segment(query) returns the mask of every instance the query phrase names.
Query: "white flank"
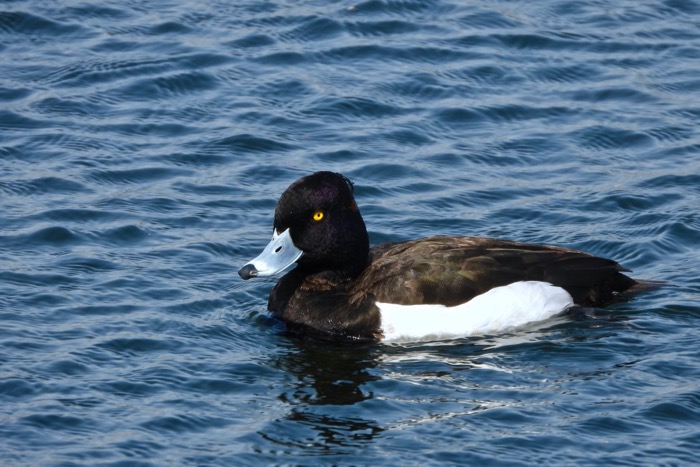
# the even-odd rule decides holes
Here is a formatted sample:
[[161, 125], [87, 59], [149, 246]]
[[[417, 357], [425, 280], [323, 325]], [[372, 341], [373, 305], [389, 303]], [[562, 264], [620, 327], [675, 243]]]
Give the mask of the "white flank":
[[384, 341], [406, 341], [435, 340], [503, 332], [530, 323], [547, 319], [563, 311], [574, 304], [571, 295], [563, 289], [544, 282], [528, 281], [515, 283], [492, 289], [463, 304], [450, 307], [439, 305], [401, 305], [377, 302], [381, 315]]

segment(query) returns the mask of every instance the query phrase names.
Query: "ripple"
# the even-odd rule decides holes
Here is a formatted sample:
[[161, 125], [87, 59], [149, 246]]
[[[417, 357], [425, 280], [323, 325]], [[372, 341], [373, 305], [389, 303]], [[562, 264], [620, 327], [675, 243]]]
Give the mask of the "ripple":
[[577, 91], [571, 94], [571, 99], [575, 101], [598, 102], [620, 101], [624, 102], [628, 102], [636, 104], [641, 103], [647, 103], [652, 104], [658, 101], [656, 97], [648, 93], [643, 92], [639, 90], [626, 87], [615, 87], [607, 86], [603, 89], [593, 90], [590, 89]]
[[88, 35], [86, 29], [77, 24], [61, 22], [52, 20], [39, 15], [19, 11], [11, 12], [5, 11], [0, 13], [0, 32], [8, 35], [13, 34], [30, 35], [36, 37], [41, 37], [54, 38], [58, 36], [73, 36], [78, 35], [84, 39]]
[[580, 50], [578, 51], [586, 50], [592, 41], [584, 41], [563, 37], [549, 36], [542, 34], [527, 34], [521, 33], [519, 34], [495, 34], [493, 37], [499, 41], [506, 47], [521, 50], [526, 50], [530, 49], [539, 50], [567, 50], [571, 51]]
[[156, 36], [173, 34], [175, 35], [182, 34], [186, 34], [192, 31], [192, 29], [186, 25], [179, 22], [171, 21], [168, 21], [155, 25], [151, 27], [147, 34]]
[[[50, 97], [37, 102], [31, 108], [39, 114], [56, 117], [79, 117], [92, 119], [100, 115], [104, 116], [108, 113], [108, 109], [104, 104], [100, 103], [87, 102], [81, 99], [80, 100], [72, 98], [68, 99]], [[61, 136], [69, 137], [67, 134]]]
[[572, 136], [575, 139], [580, 141], [580, 145], [588, 149], [601, 151], [604, 150], [628, 148], [645, 148], [653, 145], [653, 139], [645, 133], [619, 128], [599, 126], [595, 126], [575, 132]]
[[70, 433], [87, 434], [95, 428], [95, 422], [84, 418], [70, 415], [58, 414], [33, 414], [21, 418], [21, 423], [36, 428], [46, 429], [53, 431]]
[[31, 383], [25, 380], [17, 378], [7, 378], [0, 382], [0, 395], [4, 398], [18, 399], [25, 398], [29, 399], [41, 393], [44, 389], [43, 385], [37, 382]]
[[379, 61], [384, 63], [389, 62], [413, 62], [443, 64], [454, 62], [467, 57], [466, 53], [449, 48], [429, 47], [422, 47], [400, 48], [387, 46], [369, 45], [354, 45], [352, 46], [338, 47], [322, 52], [319, 57], [320, 62], [342, 63], [351, 60], [359, 60], [371, 62]]
[[369, 14], [373, 15], [381, 13], [393, 16], [403, 16], [405, 15], [412, 16], [417, 13], [421, 13], [430, 12], [434, 14], [443, 13], [450, 13], [451, 7], [443, 7], [441, 2], [433, 0], [422, 1], [416, 0], [366, 0], [353, 5], [347, 10], [354, 15], [362, 15]]
[[199, 69], [199, 73], [182, 73], [186, 77], [191, 74], [201, 80], [201, 76], [207, 76], [200, 70], [228, 62], [230, 58], [222, 55], [200, 53], [202, 54], [184, 54], [167, 58], [115, 59], [92, 58], [79, 60], [53, 70], [40, 80], [40, 84], [62, 87], [73, 87], [90, 86], [102, 83], [108, 83], [126, 78], [132, 79], [144, 76], [165, 74], [180, 69]]
[[185, 302], [169, 306], [167, 309], [172, 312], [178, 314], [197, 314], [206, 312], [210, 310], [225, 307], [226, 303], [221, 300], [201, 299]]
[[470, 29], [474, 28], [487, 30], [500, 29], [507, 29], [517, 27], [521, 25], [516, 16], [511, 17], [507, 11], [492, 11], [485, 9], [478, 11], [473, 11], [470, 9], [460, 15], [457, 20], [459, 24]]
[[303, 43], [324, 40], [332, 39], [341, 35], [344, 31], [343, 25], [339, 22], [327, 17], [313, 16], [300, 21], [299, 25], [288, 31], [282, 32], [277, 35], [279, 39], [285, 42], [298, 42]]
[[57, 226], [53, 226], [40, 229], [24, 237], [23, 243], [30, 244], [37, 244], [66, 245], [79, 243], [82, 241], [81, 237], [65, 227]]
[[130, 59], [106, 61], [98, 58], [90, 58], [77, 61], [54, 69], [41, 80], [42, 84], [57, 86], [76, 87], [81, 87], [87, 84], [106, 83], [128, 77], [132, 77], [141, 75], [163, 73], [170, 69], [170, 62], [164, 59], [150, 60], [138, 60]]
[[144, 167], [146, 168], [115, 170], [101, 170], [93, 171], [88, 177], [89, 180], [98, 184], [116, 185], [120, 185], [152, 183], [161, 180], [165, 180], [189, 175], [190, 171], [185, 169], [168, 167]]
[[[152, 338], [142, 338], [114, 338], [100, 344], [98, 347], [117, 353], [124, 354], [144, 353], [156, 352], [160, 350], [177, 349], [182, 344], [175, 341], [166, 341], [162, 339]], [[122, 385], [123, 383], [115, 383]]]
[[700, 87], [700, 80], [685, 78], [676, 78], [676, 79], [655, 83], [648, 85], [654, 89], [659, 90], [673, 94], [685, 95], [689, 92], [697, 91]]
[[136, 81], [124, 88], [116, 91], [124, 98], [130, 98], [136, 100], [147, 100], [168, 99], [185, 96], [191, 94], [197, 94], [215, 88], [217, 85], [216, 79], [209, 74], [197, 72], [189, 72], [185, 73], [178, 73], [172, 76], [142, 79]]
[[55, 376], [64, 376], [77, 377], [89, 373], [90, 369], [87, 365], [71, 360], [61, 360], [59, 361], [51, 362], [47, 371], [51, 373]]
[[401, 114], [404, 110], [391, 105], [384, 104], [375, 100], [364, 98], [334, 98], [326, 99], [311, 106], [299, 113], [311, 117], [321, 117], [330, 118], [336, 121], [344, 121], [356, 119], [376, 119]]
[[157, 457], [161, 452], [167, 448], [167, 444], [141, 439], [128, 439], [130, 440], [121, 441], [115, 444], [117, 449], [124, 452], [127, 458], [150, 458]]
[[407, 21], [397, 20], [381, 20], [379, 21], [365, 21], [354, 23], [350, 23], [347, 27], [349, 32], [354, 35], [362, 37], [368, 37], [387, 36], [405, 34], [412, 34], [417, 33], [426, 28], [426, 26]]
[[199, 150], [207, 154], [213, 154], [224, 153], [226, 154], [267, 153], [286, 152], [295, 148], [293, 146], [281, 141], [256, 136], [249, 134], [237, 134], [239, 135], [230, 136], [203, 143]]
[[69, 208], [63, 209], [59, 208], [45, 211], [38, 213], [30, 217], [34, 220], [41, 222], [50, 221], [62, 224], [96, 224], [105, 223], [116, 220], [124, 216], [117, 212], [112, 212], [94, 209], [85, 209]]
[[112, 271], [118, 269], [117, 263], [101, 259], [88, 257], [72, 257], [59, 262], [58, 266], [65, 270], [67, 270], [69, 274], [96, 274], [108, 271]]
[[[73, 306], [66, 310], [65, 311], [76, 316], [86, 317], [91, 316], [114, 316], [125, 317], [130, 314], [140, 311], [140, 307], [132, 304], [102, 304], [96, 305]], [[103, 269], [109, 270], [108, 266]]]
[[255, 91], [261, 96], [263, 96], [267, 99], [276, 98], [287, 102], [291, 98], [298, 100], [306, 97], [315, 95], [315, 91], [303, 80], [296, 78], [281, 78], [273, 81], [261, 84], [259, 90]]
[[578, 65], [558, 66], [547, 66], [536, 69], [532, 74], [536, 79], [548, 83], [564, 83], [569, 84], [574, 83], [585, 82], [592, 78], [599, 79], [602, 72], [602, 68], [593, 64], [576, 64]]
[[11, 130], [28, 130], [40, 128], [49, 128], [55, 125], [52, 123], [35, 119], [10, 111], [4, 110], [0, 110], [0, 129]]
[[377, 88], [384, 93], [390, 93], [394, 95], [411, 98], [411, 101], [416, 103], [427, 100], [436, 100], [445, 99], [459, 94], [464, 95], [472, 94], [476, 90], [462, 86], [452, 86], [438, 80], [435, 76], [427, 74], [418, 74], [420, 75], [408, 76], [404, 81], [397, 81], [377, 84]]
[[440, 109], [435, 111], [433, 120], [440, 123], [444, 124], [449, 127], [457, 126], [461, 126], [465, 124], [474, 124], [485, 121], [485, 117], [478, 110], [459, 108], [448, 108], [446, 109]]
[[221, 417], [186, 415], [174, 415], [166, 416], [156, 417], [142, 424], [142, 427], [148, 431], [152, 431], [160, 433], [164, 432], [175, 433], [181, 433], [205, 431], [213, 429], [229, 426], [231, 422]]
[[[669, 402], [661, 402], [654, 405], [643, 411], [640, 415], [651, 421], [662, 422], [694, 426], [700, 421], [700, 410], [697, 409], [697, 403], [693, 404]], [[690, 398], [697, 398], [699, 394], [691, 394]], [[695, 410], [691, 409], [688, 405], [695, 405]]]
[[231, 42], [229, 45], [236, 48], [247, 48], [268, 47], [274, 45], [275, 41], [270, 35], [257, 33], [252, 33], [244, 37]]
[[675, 188], [677, 187], [684, 191], [687, 190], [700, 192], [700, 174], [688, 173], [690, 174], [678, 174], [662, 175], [643, 180], [637, 184], [640, 188], [650, 188], [665, 189], [670, 187]]
[[152, 233], [149, 231], [135, 225], [126, 225], [109, 229], [102, 232], [98, 232], [89, 234], [93, 239], [112, 245], [122, 245], [131, 246], [147, 240], [151, 237]]
[[441, 71], [441, 75], [455, 82], [449, 84], [455, 86], [462, 82], [466, 82], [479, 87], [476, 89], [482, 89], [486, 87], [514, 86], [523, 83], [523, 78], [511, 70], [504, 67], [491, 65], [480, 65], [463, 67]]
[[296, 52], [274, 52], [259, 57], [255, 60], [259, 63], [268, 65], [293, 66], [302, 64], [306, 62], [307, 58], [304, 54]]
[[32, 94], [32, 90], [25, 88], [12, 88], [8, 87], [0, 86], [0, 100], [7, 102], [23, 99], [27, 97]]
[[69, 15], [79, 17], [84, 20], [89, 19], [98, 19], [102, 20], [113, 21], [116, 19], [128, 19], [132, 17], [128, 10], [121, 8], [116, 8], [104, 5], [90, 4], [89, 5], [69, 6], [65, 10]]
[[414, 128], [406, 128], [393, 131], [383, 135], [383, 138], [389, 141], [398, 142], [405, 145], [418, 147], [431, 144], [435, 141], [427, 136], [422, 134]]
[[60, 194], [72, 194], [89, 192], [90, 191], [84, 184], [58, 177], [43, 177], [38, 179], [15, 181], [7, 182], [0, 180], [0, 192], [10, 195], [28, 196], [33, 195]]

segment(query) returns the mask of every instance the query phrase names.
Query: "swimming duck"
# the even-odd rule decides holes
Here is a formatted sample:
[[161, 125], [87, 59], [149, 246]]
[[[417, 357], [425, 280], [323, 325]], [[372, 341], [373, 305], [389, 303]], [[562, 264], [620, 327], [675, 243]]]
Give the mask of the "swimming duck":
[[410, 241], [381, 244], [370, 248], [367, 230], [353, 195], [353, 184], [343, 175], [325, 171], [300, 178], [283, 192], [275, 209], [272, 239], [261, 254], [240, 269], [238, 274], [244, 279], [271, 276], [297, 265], [277, 281], [269, 296], [268, 309], [294, 332], [334, 339], [369, 340], [416, 340], [497, 333], [551, 317], [573, 306], [600, 307], [620, 299], [622, 293], [631, 290], [638, 282], [622, 273], [625, 269], [614, 261], [567, 248], [487, 238], [459, 236], [437, 236]]

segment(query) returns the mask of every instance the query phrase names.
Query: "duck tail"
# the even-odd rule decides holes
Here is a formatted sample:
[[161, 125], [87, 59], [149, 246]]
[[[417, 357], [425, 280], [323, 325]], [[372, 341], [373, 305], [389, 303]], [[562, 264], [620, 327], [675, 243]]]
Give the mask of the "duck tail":
[[649, 292], [660, 288], [666, 285], [666, 281], [654, 280], [645, 280], [635, 279], [635, 283], [631, 287], [624, 291], [624, 295], [634, 295]]

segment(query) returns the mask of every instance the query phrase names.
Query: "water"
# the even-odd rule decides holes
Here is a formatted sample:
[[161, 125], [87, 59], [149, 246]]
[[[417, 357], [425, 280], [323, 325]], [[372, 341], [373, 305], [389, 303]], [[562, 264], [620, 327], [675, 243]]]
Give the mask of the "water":
[[[700, 260], [700, 2], [687, 0], [598, 2], [549, 1], [206, 1], [100, 2], [16, 0], [0, 5], [0, 457], [6, 465], [341, 464], [406, 465], [443, 464], [679, 464], [695, 462], [700, 446], [700, 288], [697, 271]], [[267, 244], [276, 197], [296, 178], [316, 170], [338, 170], [351, 178], [373, 242], [414, 238], [438, 233], [493, 236], [574, 247], [619, 260], [637, 277], [667, 281], [666, 286], [627, 303], [512, 334], [417, 345], [350, 347], [297, 341], [264, 310], [272, 280], [241, 282], [235, 271]]]

